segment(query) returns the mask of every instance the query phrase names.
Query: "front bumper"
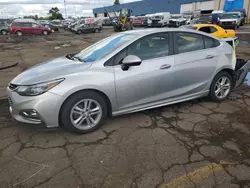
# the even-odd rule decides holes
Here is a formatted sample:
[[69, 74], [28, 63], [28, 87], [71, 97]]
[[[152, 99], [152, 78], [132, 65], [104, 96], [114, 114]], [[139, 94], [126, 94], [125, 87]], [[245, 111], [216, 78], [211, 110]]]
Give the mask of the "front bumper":
[[[10, 113], [13, 119], [18, 122], [22, 124], [31, 124], [35, 126], [43, 126], [49, 128], [58, 127], [59, 125], [59, 120], [58, 120], [60, 108], [62, 103], [62, 97], [58, 95], [48, 92], [38, 96], [21, 96], [8, 88], [7, 90], [10, 107], [9, 106]], [[38, 118], [33, 118], [29, 117], [22, 115], [24, 114], [22, 113], [28, 111], [35, 111], [37, 115]]]

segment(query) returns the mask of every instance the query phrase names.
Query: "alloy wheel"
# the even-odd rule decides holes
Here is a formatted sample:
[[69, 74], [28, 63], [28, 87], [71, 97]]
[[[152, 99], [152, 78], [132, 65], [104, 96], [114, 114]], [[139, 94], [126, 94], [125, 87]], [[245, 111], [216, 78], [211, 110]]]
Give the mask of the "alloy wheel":
[[231, 82], [229, 78], [224, 76], [220, 78], [219, 78], [215, 85], [215, 89], [214, 89], [216, 97], [220, 99], [226, 98], [230, 92], [231, 88]]
[[75, 104], [71, 110], [70, 115], [70, 119], [72, 124], [77, 128], [81, 130], [86, 130], [90, 129], [94, 127], [98, 124], [101, 119], [102, 115], [102, 109], [100, 104], [96, 101], [92, 99], [83, 99]]

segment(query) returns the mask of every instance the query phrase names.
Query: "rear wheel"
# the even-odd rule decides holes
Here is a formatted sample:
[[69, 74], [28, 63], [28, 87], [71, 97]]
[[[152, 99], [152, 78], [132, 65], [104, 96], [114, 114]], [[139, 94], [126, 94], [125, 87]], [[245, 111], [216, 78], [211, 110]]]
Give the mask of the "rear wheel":
[[92, 132], [97, 129], [102, 125], [106, 118], [108, 109], [107, 110], [107, 105], [104, 98], [99, 94], [93, 91], [84, 91], [77, 93], [70, 97], [65, 103], [62, 107], [60, 116], [60, 120], [63, 125], [69, 130], [74, 132], [83, 133], [87, 133]]
[[93, 31], [96, 33], [100, 32], [99, 31], [99, 29], [97, 28]]
[[47, 32], [46, 30], [41, 33], [46, 36], [47, 34], [48, 36], [48, 30]]
[[233, 84], [232, 77], [229, 73], [223, 71], [223, 72], [218, 73], [215, 77], [211, 85], [210, 90], [209, 96], [212, 100], [216, 102], [220, 102], [226, 99], [229, 95], [232, 89]]
[[20, 31], [18, 31], [16, 32], [17, 36], [22, 36], [24, 34]]

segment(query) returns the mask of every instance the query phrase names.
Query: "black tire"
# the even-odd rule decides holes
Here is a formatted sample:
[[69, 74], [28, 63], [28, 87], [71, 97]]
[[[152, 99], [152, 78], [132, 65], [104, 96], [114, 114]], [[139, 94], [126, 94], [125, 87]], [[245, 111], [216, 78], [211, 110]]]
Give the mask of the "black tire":
[[2, 31], [1, 29], [1, 34], [3, 35], [7, 35], [8, 32], [7, 31], [3, 29]]
[[[231, 92], [233, 85], [233, 81], [232, 76], [228, 73], [224, 71], [220, 72], [214, 77], [214, 78], [210, 87], [209, 97], [212, 101], [217, 102], [221, 102], [227, 99]], [[221, 77], [227, 77], [230, 81], [230, 90], [227, 96], [223, 98], [218, 98], [215, 93], [215, 85], [219, 79], [223, 78]]]
[[41, 33], [45, 36], [47, 36], [49, 34], [48, 31], [45, 30]]
[[[108, 106], [105, 100], [101, 95], [96, 92], [92, 91], [82, 91], [75, 94], [74, 94], [67, 99], [63, 105], [60, 112], [60, 123], [68, 130], [77, 133], [83, 133], [83, 134], [92, 132], [98, 129], [105, 121], [107, 117], [108, 111]], [[97, 101], [101, 107], [102, 111], [102, 113], [100, 121], [93, 127], [89, 129], [85, 130], [78, 129], [78, 128], [73, 125], [70, 119], [70, 114], [71, 110], [75, 104], [84, 99], [91, 99]]]
[[77, 34], [82, 34], [82, 32], [83, 31], [79, 30], [78, 29]]
[[96, 28], [94, 31], [96, 33], [100, 32], [98, 31], [100, 30]]

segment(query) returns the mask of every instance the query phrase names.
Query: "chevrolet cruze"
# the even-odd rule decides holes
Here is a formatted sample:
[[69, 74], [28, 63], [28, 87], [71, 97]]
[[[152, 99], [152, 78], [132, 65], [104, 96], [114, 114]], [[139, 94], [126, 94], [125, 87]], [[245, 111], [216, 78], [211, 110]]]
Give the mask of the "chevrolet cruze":
[[67, 55], [35, 66], [22, 73], [12, 80], [7, 89], [12, 117], [18, 122], [31, 124], [44, 125], [49, 128], [63, 126], [72, 131], [83, 133], [94, 131], [102, 125], [108, 115], [114, 116], [129, 113], [208, 96], [214, 101], [222, 101], [227, 98], [231, 90], [242, 82], [249, 68], [249, 62], [236, 72], [236, 60], [234, 50], [229, 44], [204, 33], [192, 30], [182, 29], [151, 29], [125, 32], [113, 35], [79, 52]]

